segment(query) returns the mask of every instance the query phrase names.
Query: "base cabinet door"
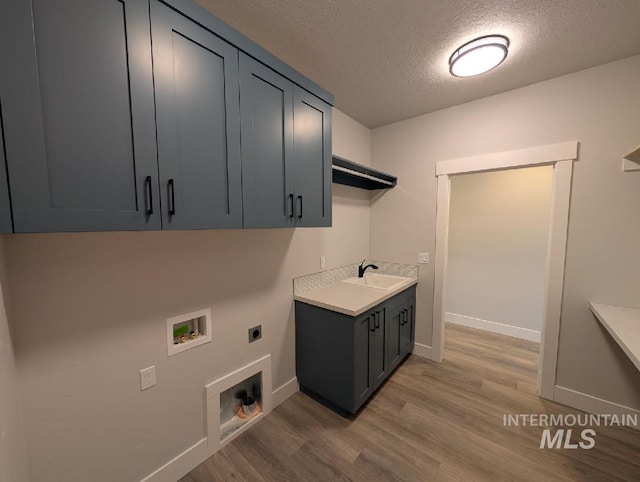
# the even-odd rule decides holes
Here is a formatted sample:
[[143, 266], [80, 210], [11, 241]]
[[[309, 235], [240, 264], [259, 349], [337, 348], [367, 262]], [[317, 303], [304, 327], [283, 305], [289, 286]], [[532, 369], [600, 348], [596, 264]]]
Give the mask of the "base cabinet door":
[[402, 359], [401, 340], [402, 323], [404, 314], [403, 311], [403, 306], [396, 303], [388, 308], [388, 318], [387, 322], [388, 326], [387, 345], [387, 359], [389, 366], [389, 370], [393, 370], [398, 365]]
[[373, 314], [375, 330], [372, 333], [373, 340], [372, 343], [373, 349], [372, 366], [374, 381], [374, 390], [380, 386], [386, 378], [389, 372], [387, 360], [387, 341], [386, 318], [385, 319], [386, 310], [384, 306], [375, 310]]
[[402, 358], [413, 350], [415, 335], [415, 297], [411, 297], [403, 306], [400, 327], [400, 352]]
[[356, 319], [354, 325], [354, 405], [353, 411], [354, 413], [369, 397], [373, 392], [375, 384], [373, 362], [376, 350], [375, 345], [375, 328], [376, 318], [374, 313], [369, 313]]
[[242, 228], [242, 197], [240, 143], [240, 117], [238, 75], [238, 50], [209, 31], [160, 2], [151, 0], [151, 20], [158, 143], [158, 157], [163, 229]]
[[384, 381], [390, 372], [390, 368], [387, 361], [387, 340], [386, 309], [383, 305], [370, 312], [365, 316], [356, 320], [355, 325], [354, 349], [356, 410]]
[[151, 50], [148, 1], [143, 0], [3, 0], [0, 5], [0, 85], [7, 165], [10, 179], [15, 232], [138, 230], [160, 229], [160, 225]]

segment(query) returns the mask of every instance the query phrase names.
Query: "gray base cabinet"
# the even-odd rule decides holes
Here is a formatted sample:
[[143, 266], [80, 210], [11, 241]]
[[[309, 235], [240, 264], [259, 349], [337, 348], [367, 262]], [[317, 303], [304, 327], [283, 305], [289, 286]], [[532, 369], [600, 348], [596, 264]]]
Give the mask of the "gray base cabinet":
[[317, 398], [342, 415], [356, 412], [413, 349], [415, 329], [415, 285], [357, 317], [353, 317], [297, 301], [295, 305], [296, 340], [296, 371], [301, 390]]
[[11, 205], [5, 203], [3, 181], [0, 174], [0, 230], [7, 230], [4, 207], [11, 206], [14, 232], [88, 231], [326, 226], [331, 224], [331, 95], [192, 2], [181, 0], [3, 0], [0, 4], [0, 93], [4, 148]]

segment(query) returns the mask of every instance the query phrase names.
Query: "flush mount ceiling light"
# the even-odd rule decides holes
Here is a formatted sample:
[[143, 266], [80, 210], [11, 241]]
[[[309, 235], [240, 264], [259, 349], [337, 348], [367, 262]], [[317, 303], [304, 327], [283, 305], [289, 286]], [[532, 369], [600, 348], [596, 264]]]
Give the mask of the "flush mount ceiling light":
[[507, 56], [509, 44], [509, 39], [501, 35], [491, 35], [478, 38], [467, 43], [458, 48], [451, 56], [449, 60], [449, 70], [452, 75], [458, 77], [472, 77], [489, 71], [496, 67], [504, 61]]

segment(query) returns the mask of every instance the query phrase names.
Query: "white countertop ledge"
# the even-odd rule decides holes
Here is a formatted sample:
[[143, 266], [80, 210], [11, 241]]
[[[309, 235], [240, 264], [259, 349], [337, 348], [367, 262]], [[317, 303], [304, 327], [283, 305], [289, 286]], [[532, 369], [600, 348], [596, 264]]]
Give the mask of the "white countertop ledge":
[[412, 286], [416, 285], [419, 281], [415, 278], [411, 278], [391, 290], [386, 290], [370, 287], [351, 284], [339, 281], [329, 285], [309, 290], [294, 296], [294, 300], [340, 313], [351, 316], [357, 316], [361, 314]]
[[635, 309], [603, 304], [591, 303], [590, 306], [592, 311], [600, 322], [606, 329], [612, 337], [620, 346], [636, 367], [640, 371], [640, 309]]

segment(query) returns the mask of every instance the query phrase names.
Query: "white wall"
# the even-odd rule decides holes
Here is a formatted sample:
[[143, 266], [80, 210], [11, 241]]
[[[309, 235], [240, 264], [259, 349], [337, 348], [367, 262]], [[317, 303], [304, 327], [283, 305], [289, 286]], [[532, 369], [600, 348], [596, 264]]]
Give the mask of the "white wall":
[[[355, 121], [340, 111], [334, 108], [332, 111], [332, 123], [333, 127], [332, 132], [333, 154], [363, 165], [370, 165], [371, 161], [371, 130], [365, 126]], [[349, 192], [360, 192], [351, 190]]]
[[[553, 168], [548, 166], [451, 176], [450, 212], [446, 298], [447, 321], [478, 323], [474, 326], [515, 336], [534, 335], [520, 329], [538, 331], [538, 340], [542, 326], [549, 227], [553, 182]], [[473, 320], [466, 320], [459, 315], [517, 328], [511, 329]]]
[[[272, 354], [274, 390], [295, 377], [295, 359], [292, 278], [319, 270], [319, 257], [325, 255], [328, 268], [354, 263], [369, 255], [369, 196], [365, 191], [334, 185], [333, 228], [299, 229], [12, 235], [5, 239], [17, 363], [21, 381], [26, 434], [33, 482], [106, 481], [137, 481], [147, 475], [201, 439], [204, 434], [203, 385], [268, 353]], [[213, 342], [168, 358], [166, 344], [166, 318], [211, 306], [213, 317]], [[369, 130], [335, 110], [333, 153], [369, 164]], [[158, 385], [141, 393], [139, 386], [139, 369], [156, 364]], [[248, 327], [261, 323], [264, 339], [248, 345]]]
[[[372, 166], [399, 175], [399, 186], [373, 201], [371, 257], [400, 262], [413, 262], [419, 250], [433, 253], [435, 242], [436, 181], [434, 174], [436, 161], [573, 140], [580, 141], [579, 160], [575, 164], [572, 185], [564, 293], [561, 319], [557, 379], [559, 385], [634, 408], [640, 408], [640, 374], [597, 322], [589, 309], [589, 301], [640, 308], [640, 276], [640, 179], [636, 173], [621, 173], [621, 156], [640, 144], [639, 117], [640, 55], [619, 61], [376, 129], [372, 132]], [[416, 334], [417, 342], [428, 345], [432, 343], [433, 264], [420, 267]]]
[[27, 482], [29, 478], [27, 460], [27, 452], [24, 434], [18, 377], [16, 370], [12, 340], [7, 318], [7, 308], [6, 295], [7, 287], [3, 244], [5, 240], [0, 235], [0, 482]]

